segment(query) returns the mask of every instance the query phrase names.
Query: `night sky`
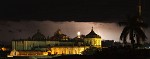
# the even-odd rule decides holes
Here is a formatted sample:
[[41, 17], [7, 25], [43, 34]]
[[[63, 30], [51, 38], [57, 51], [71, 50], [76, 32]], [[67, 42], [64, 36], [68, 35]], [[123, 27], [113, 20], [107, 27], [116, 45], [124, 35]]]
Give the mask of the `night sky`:
[[[64, 34], [66, 34], [71, 37], [75, 37], [76, 36], [76, 32], [79, 31], [83, 34], [85, 35], [89, 33], [92, 27], [94, 27], [95, 32], [100, 35], [104, 39], [119, 41], [119, 37], [123, 27], [118, 27], [120, 26], [116, 25], [117, 22], [124, 21], [128, 15], [132, 16], [137, 15], [137, 0], [94, 0], [96, 1], [90, 0], [60, 0], [40, 1], [25, 1], [19, 0], [21, 1], [12, 0], [14, 1], [1, 1], [0, 8], [0, 34], [0, 38], [2, 42], [8, 42], [12, 40], [12, 39], [25, 38], [26, 38], [33, 35], [37, 30], [38, 29], [46, 36], [52, 36], [54, 32], [58, 29], [61, 29]], [[150, 0], [142, 0], [142, 16], [144, 20], [144, 22], [149, 23], [150, 15], [150, 11], [149, 4]], [[150, 31], [149, 27], [148, 29], [144, 30], [149, 40]], [[21, 32], [18, 31], [22, 30], [21, 31]]]

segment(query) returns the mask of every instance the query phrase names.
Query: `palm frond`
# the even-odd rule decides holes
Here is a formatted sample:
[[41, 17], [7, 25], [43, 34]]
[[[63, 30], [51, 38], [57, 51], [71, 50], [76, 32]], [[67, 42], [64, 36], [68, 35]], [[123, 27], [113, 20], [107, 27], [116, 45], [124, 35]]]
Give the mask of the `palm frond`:
[[147, 37], [141, 28], [136, 28], [135, 32], [136, 30], [136, 35], [140, 36], [138, 37], [141, 38], [143, 42], [144, 41], [148, 38]]
[[139, 25], [137, 26], [144, 28], [148, 28], [149, 27], [148, 24], [141, 22], [137, 24]]
[[125, 27], [122, 32], [120, 36], [120, 40], [126, 39], [127, 36], [129, 32], [129, 27]]
[[136, 34], [135, 33], [137, 44], [140, 44], [140, 36]]
[[117, 24], [120, 26], [126, 26], [127, 24], [127, 22], [118, 22]]

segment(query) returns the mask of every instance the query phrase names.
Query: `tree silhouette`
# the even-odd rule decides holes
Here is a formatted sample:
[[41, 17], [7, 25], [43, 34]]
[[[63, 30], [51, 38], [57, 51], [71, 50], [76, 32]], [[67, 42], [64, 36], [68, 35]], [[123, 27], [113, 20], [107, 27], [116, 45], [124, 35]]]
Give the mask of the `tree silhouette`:
[[147, 28], [148, 27], [146, 23], [145, 23], [140, 19], [137, 17], [129, 17], [128, 15], [127, 21], [123, 22], [119, 22], [120, 27], [121, 26], [124, 26], [124, 28], [120, 36], [120, 40], [122, 40], [125, 45], [127, 42], [127, 38], [128, 36], [131, 42], [132, 46], [133, 48], [136, 42], [137, 45], [140, 45], [143, 40], [144, 42], [147, 38], [144, 32], [143, 33], [143, 28]]
[[88, 48], [81, 53], [84, 55], [94, 55], [101, 51], [101, 49], [99, 48], [94, 47], [90, 47]]

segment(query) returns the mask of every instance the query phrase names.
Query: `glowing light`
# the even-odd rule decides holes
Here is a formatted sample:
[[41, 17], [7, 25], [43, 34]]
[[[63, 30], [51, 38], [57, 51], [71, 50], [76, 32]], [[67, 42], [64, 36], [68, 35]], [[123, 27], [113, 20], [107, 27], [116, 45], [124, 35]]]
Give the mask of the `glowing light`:
[[6, 51], [7, 49], [3, 47], [1, 49], [2, 51]]
[[77, 31], [77, 35], [80, 35], [82, 33], [78, 32]]
[[6, 56], [8, 57], [12, 57], [14, 56], [8, 55]]
[[79, 32], [77, 32], [78, 39], [79, 38], [80, 38], [81, 33]]
[[48, 52], [43, 52], [43, 55], [48, 55]]

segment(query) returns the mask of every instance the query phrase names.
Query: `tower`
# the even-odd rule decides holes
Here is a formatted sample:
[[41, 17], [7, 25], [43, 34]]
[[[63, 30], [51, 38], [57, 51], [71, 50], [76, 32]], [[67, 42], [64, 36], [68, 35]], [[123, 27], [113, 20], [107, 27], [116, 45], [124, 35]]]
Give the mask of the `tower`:
[[138, 16], [140, 17], [142, 13], [142, 7], [141, 0], [138, 0]]
[[139, 0], [138, 1], [137, 7], [138, 6], [137, 10], [138, 10], [137, 12], [138, 16], [137, 14], [137, 19], [139, 22], [143, 22], [142, 17], [142, 2], [143, 1]]
[[94, 31], [92, 26], [91, 32], [85, 36], [84, 41], [84, 42], [86, 45], [96, 47], [101, 48], [101, 36], [97, 35]]

